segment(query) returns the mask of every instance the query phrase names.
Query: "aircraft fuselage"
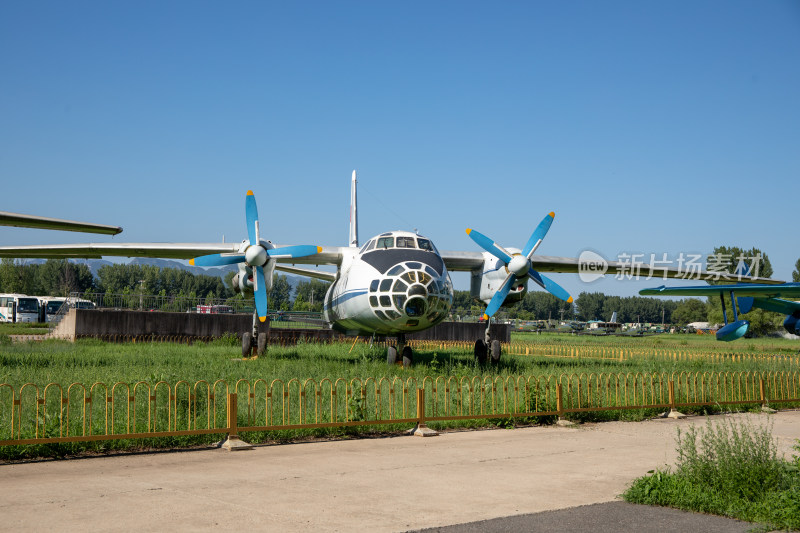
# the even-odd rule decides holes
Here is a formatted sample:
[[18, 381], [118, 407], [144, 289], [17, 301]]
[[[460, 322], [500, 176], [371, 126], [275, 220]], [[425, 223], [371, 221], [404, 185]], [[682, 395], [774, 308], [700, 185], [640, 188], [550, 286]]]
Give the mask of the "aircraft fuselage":
[[337, 330], [350, 334], [372, 335], [395, 335], [427, 329], [442, 321], [448, 314], [453, 302], [453, 289], [449, 274], [440, 255], [429, 239], [410, 232], [395, 231], [382, 234], [371, 239], [360, 249], [353, 248], [343, 259], [339, 277], [330, 287], [325, 297], [324, 306], [325, 319]]

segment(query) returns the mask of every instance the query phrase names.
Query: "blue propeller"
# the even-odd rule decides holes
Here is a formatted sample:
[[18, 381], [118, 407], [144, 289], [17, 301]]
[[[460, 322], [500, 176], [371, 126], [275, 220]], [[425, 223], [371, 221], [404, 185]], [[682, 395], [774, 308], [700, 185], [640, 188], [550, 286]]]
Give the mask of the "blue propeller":
[[518, 279], [530, 278], [540, 286], [558, 298], [569, 303], [573, 301], [569, 293], [555, 282], [533, 269], [531, 265], [531, 258], [548, 231], [554, 219], [555, 213], [551, 212], [542, 220], [534, 231], [520, 254], [512, 254], [492, 240], [479, 232], [471, 229], [466, 230], [467, 234], [482, 248], [491, 254], [499, 258], [505, 265], [509, 273], [501, 286], [495, 293], [488, 305], [483, 318], [488, 319], [496, 313], [504, 302], [510, 290]]
[[247, 191], [246, 200], [246, 219], [249, 244], [243, 253], [234, 253], [212, 254], [198, 257], [190, 260], [190, 264], [198, 266], [218, 266], [243, 263], [252, 268], [254, 273], [253, 284], [256, 308], [259, 319], [263, 323], [266, 319], [268, 310], [267, 295], [267, 285], [264, 268], [268, 261], [277, 259], [290, 258], [298, 258], [316, 254], [322, 251], [321, 247], [310, 245], [300, 245], [275, 248], [269, 248], [261, 241], [257, 205], [252, 191]]

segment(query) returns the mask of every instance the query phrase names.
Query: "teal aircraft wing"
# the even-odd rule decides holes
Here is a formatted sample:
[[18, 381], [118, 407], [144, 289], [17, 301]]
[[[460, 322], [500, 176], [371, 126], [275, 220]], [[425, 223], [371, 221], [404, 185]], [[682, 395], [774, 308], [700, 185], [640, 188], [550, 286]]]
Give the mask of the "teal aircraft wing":
[[[645, 296], [699, 296], [720, 297], [725, 321], [725, 326], [719, 330], [716, 335], [718, 340], [728, 341], [738, 339], [748, 332], [749, 324], [748, 320], [740, 320], [738, 314], [744, 314], [756, 308], [788, 315], [784, 323], [785, 331], [796, 335], [800, 334], [800, 302], [785, 300], [779, 297], [800, 298], [800, 283], [787, 283], [772, 285], [739, 283], [735, 284], [671, 287], [661, 286], [656, 288], [639, 290], [639, 294]], [[730, 296], [731, 304], [734, 315], [734, 321], [729, 324], [725, 305], [725, 296]]]
[[756, 297], [760, 298], [795, 297], [800, 298], [800, 283], [787, 283], [774, 285], [760, 284], [749, 284], [744, 283], [740, 284], [709, 285], [677, 287], [660, 286], [656, 288], [639, 290], [639, 295], [660, 296], [716, 296], [733, 292], [739, 297]]

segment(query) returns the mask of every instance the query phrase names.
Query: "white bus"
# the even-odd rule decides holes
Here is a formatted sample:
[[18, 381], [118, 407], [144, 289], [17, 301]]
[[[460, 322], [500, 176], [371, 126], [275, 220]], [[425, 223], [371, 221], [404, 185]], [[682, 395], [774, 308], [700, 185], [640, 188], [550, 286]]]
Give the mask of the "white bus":
[[[95, 309], [95, 304], [88, 300], [78, 298], [52, 297], [40, 297], [41, 311], [40, 320], [43, 322], [51, 322], [59, 312], [64, 313], [69, 309], [74, 307], [81, 309]], [[62, 306], [66, 307], [62, 310]]]
[[18, 294], [0, 294], [0, 322], [39, 322], [40, 303], [37, 297]]

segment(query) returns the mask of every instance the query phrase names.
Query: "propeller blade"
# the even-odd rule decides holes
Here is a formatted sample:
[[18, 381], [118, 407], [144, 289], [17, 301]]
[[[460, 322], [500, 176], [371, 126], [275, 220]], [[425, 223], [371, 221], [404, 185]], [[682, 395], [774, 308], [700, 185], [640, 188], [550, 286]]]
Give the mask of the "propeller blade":
[[268, 255], [272, 258], [276, 259], [281, 258], [296, 258], [314, 255], [322, 251], [321, 247], [310, 245], [297, 245], [293, 246], [288, 246], [267, 250]]
[[220, 266], [240, 263], [245, 261], [245, 256], [242, 254], [212, 254], [190, 259], [189, 264], [196, 266]]
[[568, 303], [572, 303], [573, 300], [569, 293], [554, 281], [538, 272], [532, 268], [530, 268], [528, 273], [529, 277], [546, 290], [556, 297]]
[[265, 276], [263, 268], [260, 266], [253, 267], [254, 277], [254, 294], [257, 314], [260, 322], [265, 322], [267, 317], [268, 307]]
[[541, 242], [549, 230], [554, 219], [555, 213], [551, 212], [544, 217], [532, 234], [522, 251], [522, 255], [528, 258], [530, 258], [540, 242]]
[[510, 290], [517, 278], [513, 273], [510, 273], [500, 288], [492, 298], [484, 314], [484, 319], [488, 319], [496, 313], [502, 305]]
[[259, 244], [258, 239], [259, 235], [257, 230], [258, 218], [258, 212], [256, 202], [252, 190], [248, 190], [246, 197], [246, 219], [248, 235], [250, 245], [254, 245]]
[[510, 255], [506, 250], [484, 235], [477, 231], [469, 228], [465, 231], [470, 237], [475, 242], [483, 249], [501, 259], [507, 264], [511, 261]]

